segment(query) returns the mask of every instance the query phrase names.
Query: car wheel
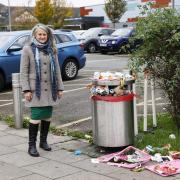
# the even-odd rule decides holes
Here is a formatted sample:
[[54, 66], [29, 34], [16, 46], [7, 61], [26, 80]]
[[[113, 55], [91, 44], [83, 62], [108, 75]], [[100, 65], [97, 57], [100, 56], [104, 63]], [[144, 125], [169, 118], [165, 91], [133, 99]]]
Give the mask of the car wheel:
[[97, 48], [96, 49], [96, 44], [94, 43], [90, 43], [88, 46], [87, 50], [89, 53], [93, 53], [96, 52]]
[[62, 73], [63, 79], [67, 80], [71, 80], [75, 78], [77, 76], [78, 72], [78, 67], [77, 62], [73, 59], [68, 59], [68, 61], [67, 59], [63, 65]]
[[4, 89], [5, 85], [5, 81], [4, 77], [2, 73], [0, 73], [0, 92]]

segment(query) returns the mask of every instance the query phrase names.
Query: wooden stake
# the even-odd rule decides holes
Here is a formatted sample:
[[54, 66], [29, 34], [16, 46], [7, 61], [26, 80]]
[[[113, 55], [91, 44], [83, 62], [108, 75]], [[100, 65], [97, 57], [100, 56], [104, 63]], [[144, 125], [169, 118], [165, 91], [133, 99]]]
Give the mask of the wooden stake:
[[157, 127], [157, 123], [156, 112], [155, 97], [155, 94], [154, 81], [155, 80], [151, 79], [151, 90], [152, 102], [152, 106], [153, 120], [153, 127]]
[[143, 130], [146, 131], [147, 131], [147, 93], [148, 83], [147, 74], [145, 74], [144, 83], [144, 126]]

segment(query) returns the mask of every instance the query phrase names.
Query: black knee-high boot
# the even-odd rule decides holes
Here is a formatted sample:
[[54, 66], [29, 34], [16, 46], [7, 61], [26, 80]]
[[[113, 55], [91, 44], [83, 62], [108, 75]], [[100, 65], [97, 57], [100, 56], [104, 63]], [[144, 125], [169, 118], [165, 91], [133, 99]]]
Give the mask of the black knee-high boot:
[[39, 144], [40, 148], [41, 148], [47, 151], [51, 151], [51, 147], [48, 145], [47, 141], [47, 137], [50, 124], [50, 121], [47, 121], [41, 120], [41, 124], [40, 139], [40, 146]]
[[29, 147], [28, 152], [30, 155], [34, 157], [38, 157], [39, 155], [39, 153], [36, 148], [36, 141], [38, 132], [38, 128], [39, 124], [35, 124], [29, 123]]

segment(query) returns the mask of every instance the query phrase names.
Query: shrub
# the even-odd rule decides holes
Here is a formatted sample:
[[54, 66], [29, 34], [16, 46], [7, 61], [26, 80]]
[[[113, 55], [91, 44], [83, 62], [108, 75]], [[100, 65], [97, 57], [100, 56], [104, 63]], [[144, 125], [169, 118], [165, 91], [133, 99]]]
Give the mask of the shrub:
[[134, 38], [142, 39], [143, 43], [137, 50], [132, 53], [131, 59], [129, 65], [131, 69], [135, 72], [142, 71], [148, 71], [150, 74], [156, 81], [161, 88], [171, 105], [167, 107], [172, 117], [179, 130], [180, 127], [180, 14], [176, 10], [172, 9], [158, 9], [153, 12], [149, 11], [146, 7], [146, 12], [147, 16], [138, 20], [136, 28], [136, 33]]

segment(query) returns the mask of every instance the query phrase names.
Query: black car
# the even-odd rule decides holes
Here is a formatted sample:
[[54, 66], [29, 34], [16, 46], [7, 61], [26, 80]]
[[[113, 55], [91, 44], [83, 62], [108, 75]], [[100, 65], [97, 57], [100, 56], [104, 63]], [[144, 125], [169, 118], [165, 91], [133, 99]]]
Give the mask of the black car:
[[142, 43], [142, 41], [137, 39], [133, 39], [135, 31], [136, 30], [132, 27], [126, 27], [124, 28], [120, 28], [115, 31], [109, 36], [101, 36], [99, 40], [100, 50], [101, 53], [104, 54], [108, 53], [109, 52], [125, 53], [129, 53], [138, 48]]
[[95, 28], [91, 28], [84, 32], [82, 36], [80, 36], [78, 40], [84, 45], [84, 50], [90, 53], [93, 53], [97, 51], [98, 49], [99, 51], [99, 37], [103, 35], [111, 35], [114, 31], [114, 29], [101, 27], [97, 27]]

